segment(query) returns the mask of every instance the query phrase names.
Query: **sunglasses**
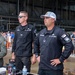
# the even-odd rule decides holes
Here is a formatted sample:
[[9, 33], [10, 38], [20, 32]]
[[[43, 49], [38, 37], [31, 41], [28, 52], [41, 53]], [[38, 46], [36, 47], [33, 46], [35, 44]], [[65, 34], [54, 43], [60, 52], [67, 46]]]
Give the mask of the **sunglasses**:
[[25, 16], [18, 16], [18, 18], [27, 17]]
[[51, 17], [44, 17], [44, 19], [49, 19]]

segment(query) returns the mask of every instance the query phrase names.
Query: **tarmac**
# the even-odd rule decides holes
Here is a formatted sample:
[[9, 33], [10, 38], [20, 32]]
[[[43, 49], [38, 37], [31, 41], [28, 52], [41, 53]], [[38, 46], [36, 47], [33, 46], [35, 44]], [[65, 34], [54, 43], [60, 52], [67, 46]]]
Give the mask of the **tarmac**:
[[[65, 59], [64, 66], [64, 72], [63, 70], [64, 74], [65, 75], [75, 75], [75, 54], [72, 55], [72, 53], [69, 58], [66, 60]], [[6, 63], [9, 63], [9, 59], [11, 59], [11, 50], [9, 48], [7, 51], [7, 54], [4, 58], [4, 65], [5, 67]], [[38, 71], [38, 61], [36, 64], [32, 65], [31, 66], [31, 73], [37, 73]]]

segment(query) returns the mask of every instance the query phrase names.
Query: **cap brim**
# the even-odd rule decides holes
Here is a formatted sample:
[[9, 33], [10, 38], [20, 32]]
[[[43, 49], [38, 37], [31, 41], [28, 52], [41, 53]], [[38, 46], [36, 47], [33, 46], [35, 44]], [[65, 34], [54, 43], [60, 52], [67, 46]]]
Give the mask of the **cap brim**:
[[41, 15], [40, 18], [49, 17], [48, 15]]
[[55, 19], [56, 22], [56, 18], [51, 17], [47, 15], [41, 15], [40, 18], [48, 17], [51, 18]]

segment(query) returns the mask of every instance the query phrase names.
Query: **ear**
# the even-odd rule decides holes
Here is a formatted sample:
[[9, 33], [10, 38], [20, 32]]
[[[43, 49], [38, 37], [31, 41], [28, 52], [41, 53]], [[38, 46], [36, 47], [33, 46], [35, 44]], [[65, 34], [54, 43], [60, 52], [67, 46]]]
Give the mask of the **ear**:
[[52, 22], [55, 22], [55, 19], [52, 18]]
[[28, 17], [25, 17], [25, 20], [28, 20]]

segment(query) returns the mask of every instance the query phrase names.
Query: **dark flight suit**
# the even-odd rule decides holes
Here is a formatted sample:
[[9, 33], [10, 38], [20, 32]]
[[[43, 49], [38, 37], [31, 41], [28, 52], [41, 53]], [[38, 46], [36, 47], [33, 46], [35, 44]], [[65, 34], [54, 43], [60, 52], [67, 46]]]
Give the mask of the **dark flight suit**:
[[[41, 55], [40, 56], [39, 70], [42, 69], [40, 70], [45, 70], [50, 71], [48, 70], [53, 71], [57, 71], [61, 70], [62, 72], [63, 68], [63, 63], [66, 58], [68, 58], [71, 53], [73, 49], [73, 45], [71, 40], [64, 31], [65, 30], [60, 29], [59, 27], [55, 26], [52, 30], [48, 31], [46, 28], [40, 31], [40, 32], [36, 38], [34, 44], [34, 49], [36, 56], [37, 56]], [[50, 62], [51, 64], [50, 60], [55, 59], [59, 58], [57, 59], [59, 59], [61, 63], [56, 66], [56, 67], [51, 65]], [[62, 47], [65, 46], [65, 49], [62, 53]]]
[[31, 62], [30, 59], [32, 55], [32, 44], [36, 35], [36, 31], [35, 27], [30, 24], [29, 24], [25, 26], [23, 26], [19, 25], [16, 29], [15, 31], [15, 35], [12, 49], [12, 52], [15, 52], [16, 58], [16, 66], [17, 70], [22, 70], [22, 69], [25, 64], [29, 73], [30, 71]]

